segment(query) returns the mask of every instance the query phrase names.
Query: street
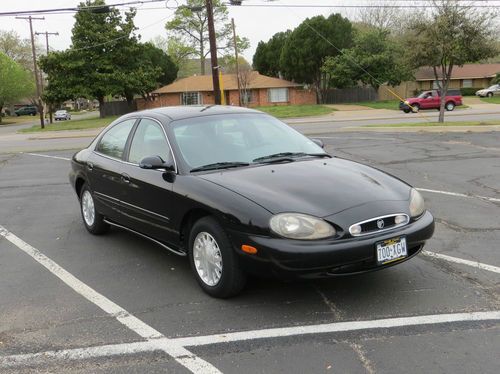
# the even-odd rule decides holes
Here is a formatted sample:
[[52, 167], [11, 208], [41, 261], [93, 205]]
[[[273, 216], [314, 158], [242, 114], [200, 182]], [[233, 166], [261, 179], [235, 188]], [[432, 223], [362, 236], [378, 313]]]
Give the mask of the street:
[[17, 148], [0, 154], [0, 317], [0, 371], [8, 373], [85, 372], [146, 372], [301, 373], [305, 372], [334, 373], [499, 373], [500, 365], [497, 358], [500, 345], [500, 254], [497, 249], [500, 238], [500, 131], [474, 132], [407, 133], [398, 131], [370, 132], [361, 131], [339, 132], [331, 129], [319, 135], [332, 155], [365, 163], [397, 176], [420, 189], [428, 208], [436, 217], [436, 232], [422, 254], [404, 264], [378, 272], [323, 280], [287, 282], [253, 279], [241, 296], [227, 300], [212, 299], [202, 292], [192, 276], [188, 262], [141, 238], [115, 228], [105, 236], [91, 236], [82, 225], [77, 198], [68, 182], [69, 159], [75, 150], [54, 150], [88, 145], [91, 137], [27, 140]]

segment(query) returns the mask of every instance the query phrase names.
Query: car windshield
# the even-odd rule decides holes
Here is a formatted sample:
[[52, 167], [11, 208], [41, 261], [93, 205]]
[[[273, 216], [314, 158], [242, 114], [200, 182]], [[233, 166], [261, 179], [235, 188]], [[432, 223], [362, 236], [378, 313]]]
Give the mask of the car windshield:
[[489, 87], [488, 90], [492, 90], [499, 89], [500, 87], [500, 85], [493, 85]]
[[67, 112], [63, 110], [59, 110], [61, 111], [56, 111], [55, 115], [56, 114], [64, 114]]
[[302, 135], [278, 120], [270, 116], [256, 113], [257, 114], [243, 114], [217, 115], [180, 120], [173, 122], [173, 133], [180, 152], [190, 170], [199, 168], [203, 166], [225, 163], [224, 165], [237, 167], [252, 163], [257, 163], [286, 158], [288, 160], [311, 155], [326, 155], [322, 148], [308, 138]]

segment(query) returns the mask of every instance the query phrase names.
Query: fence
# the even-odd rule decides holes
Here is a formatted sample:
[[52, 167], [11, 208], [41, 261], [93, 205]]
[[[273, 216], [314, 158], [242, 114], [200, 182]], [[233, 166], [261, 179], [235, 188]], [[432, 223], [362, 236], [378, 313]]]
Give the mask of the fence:
[[331, 89], [327, 90], [324, 94], [324, 104], [351, 103], [359, 102], [364, 101], [374, 101], [378, 100], [378, 94], [376, 90], [371, 87], [353, 87], [355, 88], [335, 89]]
[[135, 100], [130, 107], [126, 101], [114, 101], [112, 102], [105, 102], [100, 108], [100, 113], [101, 117], [114, 116], [120, 115], [136, 111], [137, 109], [137, 105]]

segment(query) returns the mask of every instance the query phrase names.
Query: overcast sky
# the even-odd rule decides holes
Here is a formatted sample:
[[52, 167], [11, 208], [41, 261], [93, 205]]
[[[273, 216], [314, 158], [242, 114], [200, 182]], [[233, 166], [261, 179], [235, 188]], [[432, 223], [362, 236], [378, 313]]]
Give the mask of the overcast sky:
[[[326, 8], [284, 8], [236, 7], [229, 7], [229, 18], [234, 17], [238, 34], [249, 38], [251, 45], [250, 49], [242, 53], [250, 63], [259, 41], [263, 40], [267, 41], [276, 32], [292, 29], [302, 22], [305, 18], [321, 14], [328, 15], [333, 12], [341, 12], [344, 16], [353, 15], [356, 11], [352, 9]], [[142, 41], [147, 41], [158, 35], [167, 36], [164, 25], [173, 16], [173, 10], [165, 8], [165, 2], [160, 3], [146, 4], [137, 7], [138, 11], [135, 20], [135, 24], [139, 29], [138, 33], [142, 36]], [[34, 30], [40, 32], [59, 32], [59, 36], [51, 36], [49, 42], [52, 49], [62, 50], [68, 48], [71, 42], [71, 31], [74, 21], [73, 14], [61, 14], [57, 15], [45, 15], [45, 20], [39, 21], [33, 21]], [[0, 12], [71, 7], [79, 4], [80, 0], [0, 0]], [[0, 30], [14, 30], [24, 37], [29, 37], [29, 30], [28, 21], [16, 19], [12, 17], [0, 17]], [[273, 4], [306, 4], [325, 5], [346, 4], [346, 0], [279, 0]], [[246, 4], [263, 4], [264, 0], [248, 0]], [[125, 2], [128, 0], [106, 0], [108, 4]], [[348, 3], [363, 4], [364, 0], [352, 0]], [[176, 0], [170, 0], [167, 5], [175, 6]], [[38, 37], [40, 42], [45, 43], [44, 37]], [[178, 0], [179, 4], [183, 4], [186, 0]], [[156, 8], [153, 10], [147, 10], [143, 8]]]

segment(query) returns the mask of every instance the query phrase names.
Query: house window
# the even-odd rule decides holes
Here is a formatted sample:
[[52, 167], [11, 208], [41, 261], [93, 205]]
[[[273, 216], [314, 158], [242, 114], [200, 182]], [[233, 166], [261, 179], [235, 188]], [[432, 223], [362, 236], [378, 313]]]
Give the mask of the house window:
[[473, 83], [472, 79], [464, 79], [462, 83], [462, 87], [465, 88], [469, 88], [473, 87]]
[[268, 90], [268, 102], [275, 103], [284, 102], [288, 102], [289, 100], [289, 93], [288, 88], [272, 88]]
[[200, 105], [202, 104], [202, 100], [201, 93], [199, 92], [183, 92], [181, 95], [181, 101], [182, 105]]

